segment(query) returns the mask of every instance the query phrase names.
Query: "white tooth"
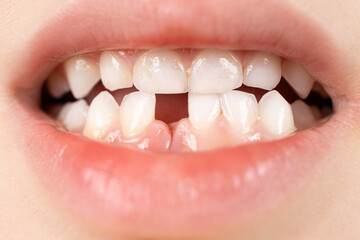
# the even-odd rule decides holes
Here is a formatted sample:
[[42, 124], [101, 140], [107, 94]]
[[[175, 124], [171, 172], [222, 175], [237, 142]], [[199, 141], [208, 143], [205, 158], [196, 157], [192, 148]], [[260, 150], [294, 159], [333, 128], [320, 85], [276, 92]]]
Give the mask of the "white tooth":
[[269, 90], [273, 89], [277, 86], [281, 79], [281, 61], [280, 57], [270, 54], [260, 52], [256, 52], [251, 56], [250, 60], [245, 69], [244, 76], [244, 85], [251, 87], [254, 87]]
[[153, 93], [165, 93], [170, 94], [179, 93], [183, 93], [187, 92], [187, 78], [185, 70], [181, 60], [179, 56], [175, 51], [169, 50], [150, 50], [142, 55], [136, 62], [134, 66], [133, 73], [134, 84], [137, 89], [144, 92]]
[[103, 91], [96, 96], [93, 100], [90, 106], [84, 132], [83, 132], [85, 136], [96, 139], [100, 139], [104, 137], [114, 128], [115, 128], [118, 121], [119, 107], [117, 103], [111, 94], [106, 91]]
[[282, 64], [282, 75], [290, 85], [301, 98], [305, 99], [309, 94], [311, 90], [314, 83], [314, 79], [298, 64], [289, 60], [285, 60]]
[[304, 102], [301, 100], [296, 100], [295, 102], [291, 104], [293, 114], [295, 123], [305, 128], [312, 126], [316, 121], [316, 119], [310, 106], [309, 106]]
[[141, 92], [134, 92], [129, 94], [124, 97], [120, 107], [120, 123], [122, 127], [123, 134], [128, 137], [132, 137], [137, 135], [143, 131], [155, 118], [155, 106], [156, 102], [155, 95], [153, 94]]
[[294, 121], [291, 107], [289, 103], [275, 90], [274, 90], [267, 93], [263, 96], [259, 102], [259, 110], [260, 120], [267, 131], [276, 136], [285, 136], [290, 134], [295, 131]]
[[100, 72], [98, 66], [91, 60], [80, 56], [76, 56], [66, 61], [64, 65], [66, 75], [72, 92], [75, 98], [79, 99], [85, 97], [98, 82], [100, 79]]
[[88, 103], [84, 100], [78, 100], [78, 101], [70, 103], [65, 104], [61, 109], [59, 113], [57, 118], [68, 131], [80, 133], [82, 132], [85, 125], [86, 120], [89, 108]]
[[216, 119], [219, 115], [221, 111], [219, 98], [219, 94], [195, 94], [189, 93], [188, 98], [188, 107], [189, 119], [193, 127], [200, 129], [205, 129], [209, 127]]
[[104, 86], [111, 91], [112, 91], [124, 88], [129, 88], [133, 86], [132, 75], [128, 65], [125, 62], [119, 55], [117, 52], [106, 51], [101, 54], [100, 61], [100, 67], [101, 79]]
[[212, 49], [202, 50], [197, 56], [193, 62], [191, 67], [189, 70], [189, 92], [194, 93], [199, 93], [203, 94], [208, 93], [223, 93], [237, 88], [241, 86], [243, 81], [242, 65], [229, 51]]
[[52, 97], [56, 98], [60, 98], [61, 97], [66, 93], [70, 91], [70, 87], [67, 80], [66, 81], [66, 77], [58, 72], [59, 71], [54, 71], [50, 76], [47, 82], [47, 87], [48, 91]]
[[250, 131], [253, 125], [257, 119], [257, 112], [258, 106], [256, 98], [253, 94], [248, 93], [240, 91], [231, 91], [221, 95], [220, 102], [221, 100], [222, 111], [227, 120], [232, 124], [233, 128], [242, 133]]

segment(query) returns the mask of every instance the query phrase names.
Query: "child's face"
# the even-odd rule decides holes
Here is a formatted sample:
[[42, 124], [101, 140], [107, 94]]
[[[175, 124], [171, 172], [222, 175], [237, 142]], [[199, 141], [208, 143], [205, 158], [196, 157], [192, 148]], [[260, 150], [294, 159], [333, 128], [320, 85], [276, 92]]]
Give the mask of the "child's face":
[[[319, 0], [230, 0], [226, 1], [208, 0], [187, 1], [175, 0], [70, 0], [66, 1], [46, 0], [18, 1], [0, 1], [0, 236], [4, 239], [305, 239], [356, 239], [360, 234], [360, 150], [360, 0]], [[69, 110], [60, 109], [69, 100], [74, 101], [81, 100]], [[47, 78], [47, 88], [42, 88]]]

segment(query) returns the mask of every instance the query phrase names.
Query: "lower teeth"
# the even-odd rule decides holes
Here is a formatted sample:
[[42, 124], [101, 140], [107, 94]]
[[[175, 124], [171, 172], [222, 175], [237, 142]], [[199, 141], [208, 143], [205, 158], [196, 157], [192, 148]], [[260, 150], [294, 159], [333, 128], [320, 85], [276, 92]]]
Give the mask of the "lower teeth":
[[[298, 130], [302, 130], [314, 126], [320, 118], [326, 116], [318, 109], [331, 112], [331, 102], [327, 96], [323, 96], [324, 92], [319, 93], [311, 92], [309, 97], [305, 101], [295, 98], [296, 94], [291, 94], [291, 98], [285, 95], [288, 101], [276, 90], [267, 91], [244, 87], [220, 93], [189, 93], [187, 103], [182, 103], [185, 107], [188, 103], [188, 116], [179, 107], [171, 103], [171, 97], [166, 98], [167, 106], [171, 109], [167, 115], [162, 113], [164, 119], [173, 119], [169, 122], [155, 120], [158, 114], [156, 94], [139, 91], [116, 90], [113, 95], [106, 91], [102, 84], [98, 82], [97, 86], [89, 95], [97, 94], [93, 100], [89, 99], [67, 102], [56, 115], [57, 120], [67, 131], [82, 134], [90, 138], [134, 148], [158, 151], [184, 152], [189, 151], [202, 151], [231, 146], [258, 141], [267, 141], [288, 136]], [[54, 85], [63, 87], [58, 91], [51, 90], [58, 95], [65, 90], [66, 84], [60, 84], [61, 75], [52, 74], [57, 77]], [[326, 104], [319, 106], [313, 106], [314, 102], [308, 101], [316, 96], [322, 98]], [[286, 74], [290, 75], [299, 71], [297, 65], [284, 61], [290, 66]], [[55, 108], [48, 102], [55, 100], [45, 93], [46, 98], [42, 100], [47, 109]], [[289, 86], [285, 87], [285, 92], [281, 87], [283, 79], [277, 88], [281, 93], [293, 92]], [[212, 57], [220, 52], [206, 52]], [[265, 56], [260, 54], [256, 56], [256, 61]], [[70, 97], [64, 97], [56, 101], [61, 102]], [[319, 89], [320, 84], [315, 84], [314, 90]], [[84, 92], [77, 92], [78, 95], [86, 96]], [[252, 84], [257, 81], [252, 74]], [[176, 122], [172, 116], [180, 116]], [[174, 57], [163, 53], [163, 57]], [[304, 93], [307, 89], [301, 92], [304, 98]], [[249, 70], [250, 59], [247, 68]], [[91, 102], [89, 107], [87, 101]], [[294, 103], [289, 104], [289, 100]], [[273, 59], [277, 62], [278, 58]]]

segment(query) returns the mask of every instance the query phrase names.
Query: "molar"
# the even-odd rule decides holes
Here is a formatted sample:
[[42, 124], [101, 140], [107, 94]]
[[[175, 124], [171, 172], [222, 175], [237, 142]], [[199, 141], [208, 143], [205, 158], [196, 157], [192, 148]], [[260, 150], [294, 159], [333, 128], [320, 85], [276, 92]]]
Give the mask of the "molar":
[[85, 97], [91, 90], [100, 80], [100, 72], [98, 67], [95, 62], [90, 59], [80, 56], [75, 57], [71, 58], [64, 63], [64, 67], [66, 75], [72, 92], [75, 98], [79, 99]]
[[218, 94], [197, 94], [189, 93], [188, 98], [188, 104], [189, 120], [194, 128], [201, 129], [206, 129], [211, 126], [211, 125], [217, 118], [221, 112], [220, 103]]
[[304, 99], [308, 96], [313, 86], [315, 81], [314, 80], [300, 65], [294, 62], [289, 60], [285, 60], [282, 64], [282, 75], [290, 85], [301, 98]]
[[111, 91], [113, 91], [124, 88], [129, 88], [133, 86], [132, 73], [128, 65], [120, 56], [117, 52], [110, 51], [106, 51], [101, 54], [100, 61], [100, 68], [101, 80], [105, 88]]
[[118, 122], [119, 110], [119, 106], [112, 95], [106, 91], [103, 91], [96, 96], [93, 100], [90, 106], [83, 134], [88, 137], [95, 139], [100, 139], [104, 138], [109, 131], [116, 127], [116, 125]]
[[59, 70], [55, 70], [49, 77], [49, 78], [46, 83], [47, 84], [47, 88], [50, 95], [55, 98], [59, 98], [63, 96], [66, 93], [70, 91], [70, 87], [68, 82], [66, 78]]
[[236, 59], [229, 51], [213, 49], [209, 49], [207, 50], [203, 50], [198, 54], [189, 70], [189, 92], [194, 93], [200, 94], [215, 93], [221, 93], [229, 91], [237, 88], [241, 86], [243, 81], [243, 77], [242, 66], [241, 62]]
[[120, 106], [119, 118], [122, 129], [123, 134], [127, 137], [133, 137], [140, 134], [155, 118], [155, 107], [156, 103], [155, 94], [153, 94], [142, 92], [134, 92], [125, 96]]
[[223, 114], [228, 121], [230, 122], [232, 127], [236, 130], [241, 133], [245, 133], [250, 131], [257, 119], [257, 112], [258, 106], [256, 98], [253, 94], [248, 93], [240, 91], [232, 91], [222, 94], [220, 100]]
[[259, 112], [260, 120], [263, 125], [267, 131], [273, 135], [281, 137], [289, 135], [295, 131], [294, 121], [291, 107], [289, 103], [275, 90], [274, 90], [267, 93], [263, 96], [259, 102]]
[[183, 93], [187, 92], [187, 78], [185, 70], [183, 65], [179, 56], [175, 51], [169, 50], [150, 50], [142, 55], [136, 62], [134, 66], [133, 73], [133, 78], [135, 87], [139, 90], [144, 92], [153, 93], [172, 94], [179, 93]]
[[274, 89], [279, 83], [281, 79], [281, 61], [280, 57], [274, 55], [261, 52], [252, 53], [249, 62], [246, 67], [244, 73], [244, 85], [251, 87], [262, 88], [260, 89], [270, 90]]
[[89, 107], [86, 101], [84, 100], [78, 100], [78, 101], [65, 104], [61, 109], [58, 115], [57, 119], [67, 130], [71, 132], [82, 133], [87, 118]]

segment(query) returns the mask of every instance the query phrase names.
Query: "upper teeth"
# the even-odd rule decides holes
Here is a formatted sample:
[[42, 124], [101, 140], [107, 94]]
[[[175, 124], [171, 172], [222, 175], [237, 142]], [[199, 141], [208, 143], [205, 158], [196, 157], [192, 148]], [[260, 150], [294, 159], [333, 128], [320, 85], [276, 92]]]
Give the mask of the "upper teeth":
[[244, 83], [246, 86], [259, 88], [268, 90], [272, 90], [277, 86], [281, 79], [281, 62], [280, 57], [270, 54], [263, 53], [259, 52], [255, 52], [257, 53], [250, 54], [249, 58], [250, 58], [244, 72]]
[[285, 60], [282, 64], [282, 75], [293, 88], [302, 99], [306, 98], [309, 94], [311, 90], [314, 83], [314, 79], [298, 64], [289, 60]]
[[129, 67], [126, 63], [120, 56], [117, 52], [106, 51], [101, 54], [100, 61], [100, 67], [101, 79], [104, 86], [108, 89], [112, 91], [119, 89], [133, 87], [132, 73]]
[[178, 54], [174, 51], [168, 50], [151, 50], [142, 55], [136, 62], [134, 68], [134, 81], [135, 87], [141, 91], [152, 93], [183, 93], [187, 92], [187, 79], [184, 67]]
[[195, 59], [189, 71], [189, 92], [194, 93], [221, 93], [229, 91], [237, 88], [241, 86], [243, 81], [243, 77], [242, 66], [241, 62], [232, 55], [229, 51], [219, 50], [210, 50], [202, 50]]

